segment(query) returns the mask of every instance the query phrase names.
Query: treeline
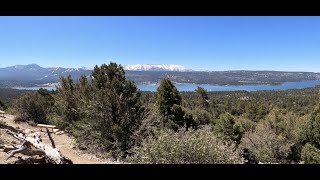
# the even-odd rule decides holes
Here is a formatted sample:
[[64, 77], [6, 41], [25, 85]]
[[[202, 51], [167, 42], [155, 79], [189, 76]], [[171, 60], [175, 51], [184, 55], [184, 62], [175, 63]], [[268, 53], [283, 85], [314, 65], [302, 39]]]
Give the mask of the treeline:
[[18, 98], [22, 95], [31, 91], [25, 90], [21, 90], [6, 88], [0, 88], [0, 109], [4, 110], [13, 105], [11, 104], [13, 101], [13, 100]]
[[127, 77], [128, 79], [133, 80], [138, 84], [147, 83], [159, 83], [161, 79], [168, 77], [173, 81], [179, 83], [190, 83], [201, 84], [224, 85], [236, 85], [259, 84], [280, 84], [286, 82], [292, 82], [312, 80], [319, 80], [320, 76], [318, 73], [306, 72], [291, 72], [269, 71], [216, 71], [206, 72], [202, 71], [184, 72], [173, 72], [169, 71], [165, 72], [149, 71], [126, 71]]
[[57, 91], [51, 92], [42, 89], [38, 91], [25, 94], [13, 103], [14, 107], [18, 113], [17, 120], [54, 124], [72, 134], [77, 140], [79, 147], [103, 156], [109, 156], [136, 163], [286, 163], [320, 163], [320, 121], [319, 88], [312, 88], [301, 90], [248, 92], [243, 91], [233, 92], [208, 92], [200, 87], [194, 92], [180, 93], [169, 78], [163, 78], [156, 93], [146, 92], [140, 92], [133, 81], [127, 79], [122, 66], [115, 63], [95, 67], [89, 79], [85, 76], [81, 76], [79, 83], [75, 83], [71, 76], [61, 78], [61, 84]]

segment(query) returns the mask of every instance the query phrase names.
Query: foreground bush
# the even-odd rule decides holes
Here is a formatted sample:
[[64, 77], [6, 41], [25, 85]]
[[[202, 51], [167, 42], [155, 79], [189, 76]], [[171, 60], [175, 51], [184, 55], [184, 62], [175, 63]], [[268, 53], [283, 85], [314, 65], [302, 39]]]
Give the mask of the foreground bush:
[[302, 148], [301, 155], [301, 159], [307, 164], [319, 164], [320, 162], [320, 150], [308, 143]]
[[235, 144], [227, 144], [223, 141], [215, 137], [210, 131], [204, 130], [193, 130], [185, 132], [181, 131], [175, 133], [170, 131], [165, 132], [161, 132], [157, 139], [151, 138], [147, 139], [143, 142], [141, 146], [134, 149], [134, 155], [128, 159], [134, 163], [142, 163], [165, 164], [236, 164], [243, 163], [243, 160], [240, 154], [240, 151], [236, 149]]
[[266, 117], [265, 119], [257, 123], [257, 125], [254, 130], [246, 132], [241, 140], [240, 148], [247, 149], [255, 156], [258, 161], [265, 163], [289, 163], [293, 160], [294, 162], [299, 160], [298, 139], [299, 125], [301, 125], [301, 121], [295, 114], [291, 113], [283, 113], [281, 109], [274, 108]]
[[41, 90], [25, 94], [15, 101], [14, 106], [16, 113], [17, 111], [17, 116], [15, 120], [16, 121], [32, 121], [36, 123], [46, 123], [47, 121], [47, 116], [51, 111], [53, 104], [54, 99], [48, 91], [41, 89]]

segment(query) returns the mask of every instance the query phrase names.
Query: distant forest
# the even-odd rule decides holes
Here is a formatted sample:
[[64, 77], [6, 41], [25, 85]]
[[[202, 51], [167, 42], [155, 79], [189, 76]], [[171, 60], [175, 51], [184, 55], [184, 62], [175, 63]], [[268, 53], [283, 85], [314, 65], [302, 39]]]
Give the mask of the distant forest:
[[[189, 83], [200, 84], [223, 85], [237, 85], [260, 84], [274, 84], [272, 85], [280, 84], [286, 82], [294, 82], [310, 80], [320, 80], [320, 73], [304, 72], [291, 72], [269, 71], [217, 71], [205, 72], [201, 71], [185, 72], [163, 71], [126, 71], [126, 78], [135, 82], [137, 85], [142, 84], [159, 84], [161, 80], [168, 77], [175, 83]], [[14, 74], [12, 76], [0, 77], [0, 87], [15, 87], [19, 86], [26, 87], [34, 87], [38, 85], [49, 83], [56, 83], [60, 81], [59, 76], [52, 76], [52, 74], [47, 74], [43, 72], [42, 76], [47, 78], [36, 78], [30, 75], [34, 74], [33, 72], [29, 75], [28, 73], [18, 76], [14, 77]], [[78, 83], [81, 74], [86, 75], [88, 79], [92, 71], [86, 70], [71, 72], [73, 80]], [[65, 73], [60, 75], [67, 76]], [[15, 80], [12, 80], [13, 76]]]
[[[162, 78], [157, 92], [139, 92], [135, 83], [126, 77], [131, 73], [126, 73], [123, 68], [115, 63], [95, 67], [91, 75], [93, 78], [88, 81], [87, 76], [82, 76], [75, 82], [71, 76], [61, 77], [61, 87], [51, 93], [43, 89], [30, 92], [4, 89], [0, 91], [0, 99], [9, 111], [15, 112], [17, 121], [32, 121], [36, 123], [47, 123], [56, 125], [76, 138], [79, 147], [103, 157], [112, 157], [123, 161], [137, 163], [241, 163], [251, 164], [264, 163], [320, 163], [320, 108], [319, 97], [320, 87], [297, 90], [248, 92], [244, 91], [228, 92], [208, 92], [200, 87], [194, 92], [179, 92], [170, 78]], [[290, 76], [279, 75], [280, 77], [295, 78]]]
[[167, 72], [145, 71], [127, 71], [126, 74], [127, 78], [134, 81], [138, 84], [151, 83], [159, 83], [164, 78], [169, 77], [173, 81], [177, 83], [191, 83], [200, 84], [223, 85], [236, 85], [259, 84], [280, 84], [286, 82], [293, 82], [309, 80], [316, 80], [320, 79], [320, 74], [316, 73], [308, 72], [291, 72], [269, 71], [217, 71], [205, 72], [201, 71], [187, 72]]

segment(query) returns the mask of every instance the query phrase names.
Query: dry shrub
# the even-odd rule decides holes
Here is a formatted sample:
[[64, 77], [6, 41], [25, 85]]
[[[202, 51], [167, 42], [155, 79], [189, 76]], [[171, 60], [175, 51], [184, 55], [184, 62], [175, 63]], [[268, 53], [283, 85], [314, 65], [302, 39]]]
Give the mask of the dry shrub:
[[175, 133], [171, 131], [161, 131], [157, 138], [149, 138], [144, 141], [141, 146], [135, 148], [133, 156], [129, 157], [129, 161], [135, 163], [169, 164], [239, 164], [244, 162], [241, 156], [241, 152], [237, 149], [234, 143], [228, 143], [222, 140], [215, 137], [211, 131], [205, 130], [192, 130], [186, 132], [182, 130]]

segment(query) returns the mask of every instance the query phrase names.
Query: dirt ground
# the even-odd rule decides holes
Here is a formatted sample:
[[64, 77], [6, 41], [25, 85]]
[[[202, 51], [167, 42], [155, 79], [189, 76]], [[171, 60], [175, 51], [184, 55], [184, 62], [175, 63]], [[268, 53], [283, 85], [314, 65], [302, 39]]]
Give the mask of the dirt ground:
[[[75, 140], [71, 136], [66, 133], [58, 134], [52, 132], [52, 137], [57, 147], [61, 152], [65, 156], [72, 160], [74, 164], [119, 164], [120, 162], [110, 160], [106, 159], [101, 159], [91, 154], [86, 153], [78, 149], [75, 144]], [[17, 129], [25, 131], [30, 131], [39, 132], [40, 128], [32, 126], [26, 123], [16, 123], [13, 121], [14, 117], [13, 115], [6, 115], [5, 118], [0, 117], [0, 121], [4, 122], [6, 125], [11, 126]], [[14, 138], [6, 133], [4, 129], [0, 129], [0, 143], [11, 145], [15, 143], [20, 143]], [[16, 155], [10, 159], [6, 161], [7, 154], [4, 152], [0, 152], [0, 164], [5, 164], [11, 161], [16, 160], [16, 157], [19, 156], [23, 157], [23, 155]], [[43, 138], [44, 143], [50, 143], [48, 136], [46, 132], [41, 132], [42, 140]]]

